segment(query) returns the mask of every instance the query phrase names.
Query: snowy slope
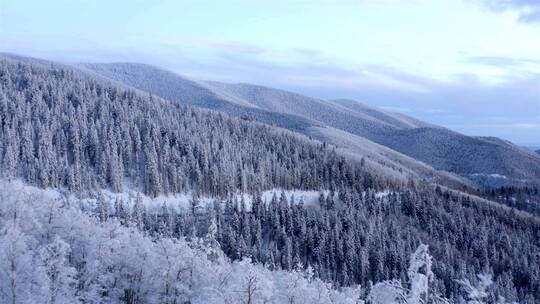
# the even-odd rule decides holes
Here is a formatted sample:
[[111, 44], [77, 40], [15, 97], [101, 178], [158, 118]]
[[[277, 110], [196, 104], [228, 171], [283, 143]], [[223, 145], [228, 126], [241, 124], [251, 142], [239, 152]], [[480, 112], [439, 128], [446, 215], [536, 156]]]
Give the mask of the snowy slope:
[[352, 157], [364, 157], [366, 161], [366, 165], [372, 168], [376, 172], [385, 172], [386, 175], [407, 176], [420, 176], [429, 180], [446, 185], [453, 188], [460, 189], [463, 185], [471, 186], [471, 182], [465, 178], [447, 171], [435, 170], [430, 166], [413, 158], [400, 153], [383, 145], [378, 144], [362, 137], [331, 127], [312, 127], [307, 130], [307, 134], [336, 145], [341, 148], [341, 152]]
[[[475, 174], [497, 174], [506, 176], [508, 183], [520, 183], [524, 181], [540, 182], [540, 158], [536, 154], [499, 139], [475, 137], [468, 136], [403, 115], [373, 108], [352, 100], [321, 100], [286, 91], [249, 84], [231, 84], [211, 81], [197, 82], [147, 65], [127, 63], [117, 64], [85, 64], [84, 67], [108, 78], [171, 100], [178, 100], [182, 103], [224, 112], [237, 116], [260, 121], [303, 133], [313, 137], [349, 149], [352, 153], [367, 154], [365, 145], [372, 146], [377, 143], [393, 150], [391, 162], [397, 162], [402, 171], [410, 171], [425, 177], [443, 175], [449, 175], [430, 169], [427, 175], [425, 171], [416, 168], [426, 166], [410, 159], [422, 162], [440, 171], [448, 171], [474, 180]], [[388, 153], [379, 153], [380, 149], [368, 153], [379, 163], [389, 163]], [[349, 144], [342, 140], [348, 136], [356, 141], [360, 140], [361, 144]], [[333, 134], [337, 129], [347, 133]], [[328, 128], [321, 133], [322, 128]]]
[[[369, 156], [370, 163], [376, 163], [376, 167], [405, 179], [410, 175], [428, 178], [448, 175], [443, 172], [437, 172], [429, 166], [395, 151], [386, 148], [384, 154], [379, 150], [380, 146], [369, 140], [335, 128], [330, 127], [325, 123], [315, 119], [320, 119], [318, 113], [329, 113], [334, 117], [353, 112], [345, 107], [340, 107], [337, 114], [331, 111], [332, 106], [328, 106], [326, 101], [317, 100], [318, 108], [311, 106], [310, 102], [314, 99], [286, 92], [282, 98], [278, 95], [267, 103], [262, 99], [255, 103], [239, 92], [216, 88], [220, 83], [201, 82], [193, 81], [169, 72], [164, 71], [152, 66], [133, 63], [119, 63], [117, 64], [83, 64], [79, 66], [83, 70], [136, 89], [193, 106], [224, 112], [236, 116], [259, 121], [302, 133], [335, 145], [341, 145], [346, 144], [342, 138], [348, 138], [358, 143], [342, 147], [347, 148], [347, 153], [356, 157]], [[384, 117], [365, 114], [355, 113], [354, 117], [364, 116], [367, 125], [379, 126], [383, 128], [389, 127], [392, 123], [406, 125], [417, 124], [411, 119], [405, 119], [396, 114], [392, 120], [389, 114]], [[304, 115], [301, 107], [292, 107], [297, 103], [312, 109], [311, 115]], [[280, 102], [291, 99], [291, 95], [295, 95], [295, 101], [279, 106]], [[337, 131], [341, 132], [340, 136], [334, 136], [330, 134]], [[455, 183], [462, 184], [461, 179], [455, 179]], [[324, 128], [329, 128], [323, 132], [319, 132]], [[385, 167], [392, 163], [392, 167]], [[392, 155], [391, 160], [388, 155]]]
[[362, 115], [366, 117], [371, 117], [381, 122], [386, 123], [396, 128], [405, 129], [409, 128], [430, 127], [435, 128], [439, 128], [439, 126], [433, 125], [403, 114], [386, 111], [381, 109], [377, 109], [366, 105], [354, 100], [346, 99], [338, 99], [328, 101], [337, 105], [341, 106], [353, 111], [359, 115]]
[[338, 100], [326, 101], [308, 97], [285, 91], [247, 84], [229, 84], [213, 82], [206, 82], [219, 92], [225, 92], [250, 101], [259, 107], [274, 111], [288, 113], [318, 121], [332, 127], [363, 137], [430, 165], [437, 170], [449, 171], [475, 180], [474, 174], [497, 174], [507, 176], [507, 183], [521, 183], [525, 181], [540, 182], [540, 157], [507, 141], [491, 137], [471, 137], [403, 115], [376, 109], [352, 100]]
[[301, 130], [315, 123], [304, 118], [295, 116], [272, 112], [257, 108], [240, 98], [230, 95], [217, 93], [208, 89], [204, 83], [200, 83], [161, 69], [149, 65], [137, 63], [108, 63], [106, 64], [80, 64], [78, 68], [106, 78], [118, 83], [173, 101], [179, 102], [193, 106], [223, 112], [247, 119], [251, 119], [293, 130]]
[[494, 138], [478, 137], [467, 136], [445, 129], [420, 128], [405, 130], [398, 130], [378, 137], [375, 141], [394, 149], [402, 153], [431, 164], [438, 169], [445, 170], [470, 177], [474, 174], [496, 174], [503, 175], [509, 178], [509, 182], [517, 182], [523, 180], [538, 181], [540, 177], [540, 157], [525, 149], [519, 147], [509, 142]]

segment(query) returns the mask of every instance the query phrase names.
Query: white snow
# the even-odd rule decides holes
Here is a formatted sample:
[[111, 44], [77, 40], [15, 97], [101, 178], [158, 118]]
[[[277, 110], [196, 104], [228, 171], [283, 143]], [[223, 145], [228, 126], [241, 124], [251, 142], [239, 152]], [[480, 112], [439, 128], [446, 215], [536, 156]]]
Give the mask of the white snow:
[[[174, 208], [178, 212], [188, 211], [191, 206], [192, 194], [188, 193], [161, 195], [154, 198], [145, 195], [135, 190], [128, 189], [122, 192], [114, 192], [107, 190], [102, 190], [101, 193], [105, 199], [110, 202], [111, 207], [114, 207], [114, 203], [118, 199], [122, 200], [125, 205], [131, 207], [134, 203], [139, 193], [143, 203], [149, 209], [159, 208], [165, 204], [170, 208]], [[302, 199], [305, 205], [313, 205], [318, 203], [318, 199], [321, 191], [315, 190], [291, 190], [273, 189], [262, 192], [262, 197], [263, 203], [269, 204], [274, 194], [279, 199], [283, 191], [289, 202], [293, 196], [295, 203], [299, 203]], [[19, 188], [25, 193], [35, 193], [50, 199], [57, 199], [63, 197], [61, 190], [51, 189], [39, 190], [35, 187], [27, 185], [20, 181], [14, 181], [10, 184]], [[203, 209], [210, 207], [216, 200], [220, 202], [220, 198], [205, 196], [199, 197], [199, 206]], [[250, 210], [253, 197], [247, 194], [237, 194], [235, 200], [240, 203], [242, 196], [246, 204], [246, 208]], [[93, 208], [96, 203], [96, 199], [88, 197], [77, 199], [87, 205], [86, 208]], [[322, 193], [328, 195], [329, 190], [323, 190]], [[74, 195], [70, 194], [68, 198], [75, 199]]]
[[487, 177], [499, 179], [508, 179], [508, 177], [504, 175], [498, 174], [489, 174], [479, 173], [475, 173], [470, 175], [477, 177]]

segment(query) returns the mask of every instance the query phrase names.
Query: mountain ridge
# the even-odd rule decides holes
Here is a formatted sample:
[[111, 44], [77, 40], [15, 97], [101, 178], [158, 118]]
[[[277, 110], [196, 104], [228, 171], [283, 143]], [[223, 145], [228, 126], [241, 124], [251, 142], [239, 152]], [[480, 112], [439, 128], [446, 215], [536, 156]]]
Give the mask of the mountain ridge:
[[[167, 91], [161, 91], [159, 87], [151, 86], [150, 87], [141, 85], [142, 78], [156, 71], [157, 67], [149, 65], [135, 65], [138, 67], [144, 67], [145, 72], [130, 69], [121, 73], [115, 73], [106, 68], [111, 66], [122, 70], [128, 67], [124, 64], [115, 67], [115, 64], [106, 64], [98, 69], [97, 73], [105, 68], [105, 72], [100, 74], [114, 81], [122, 82], [129, 87], [136, 89], [142, 90], [161, 97], [175, 100], [179, 99], [177, 94], [181, 94], [182, 103], [190, 105], [218, 111], [222, 111], [235, 116], [247, 119], [252, 119], [284, 128], [310, 136], [314, 136], [316, 139], [325, 141], [331, 144], [336, 144], [330, 136], [321, 137], [317, 137], [318, 132], [312, 132], [311, 128], [326, 128], [325, 124], [309, 118], [287, 113], [277, 112], [266, 109], [262, 109], [258, 106], [254, 105], [247, 107], [226, 96], [232, 95], [225, 92], [203, 92], [205, 95], [218, 96], [222, 99], [214, 99], [209, 103], [202, 103], [197, 99], [192, 101], [192, 97], [199, 98], [190, 94], [186, 94], [180, 89], [184, 84], [176, 82], [169, 86]], [[452, 183], [459, 184], [459, 189], [464, 185], [471, 186], [470, 183], [457, 176], [443, 172], [437, 173], [431, 168], [398, 152], [392, 151], [392, 160], [373, 151], [370, 156], [366, 157], [368, 162], [379, 163], [395, 163], [397, 173], [407, 171], [425, 178], [439, 174], [443, 175], [452, 180]], [[207, 88], [207, 82], [196, 82], [175, 74], [174, 78], [180, 82], [186, 81], [196, 83], [198, 88]], [[95, 69], [95, 64], [81, 64], [82, 67], [90, 70]], [[297, 122], [301, 122], [299, 126], [292, 123], [286, 123], [289, 118]], [[420, 171], [416, 170], [410, 170], [410, 167], [422, 168]], [[363, 138], [362, 143], [368, 141], [371, 146], [375, 144]], [[161, 71], [157, 71], [158, 75], [163, 75]], [[227, 106], [217, 104], [219, 101]]]
[[[506, 182], [521, 184], [523, 180], [540, 183], [540, 160], [538, 156], [501, 139], [468, 136], [402, 114], [376, 109], [352, 100], [343, 99], [325, 100], [304, 96], [300, 94], [258, 85], [243, 83], [234, 84], [212, 81], [194, 81], [171, 72], [162, 75], [162, 69], [154, 66], [144, 66], [144, 71], [140, 69], [141, 65], [123, 64], [113, 64], [82, 64], [86, 67], [113, 79], [160, 96], [170, 100], [179, 100], [190, 105], [221, 111], [240, 117], [247, 117], [313, 136], [320, 140], [336, 144], [330, 130], [341, 130], [394, 150], [397, 154], [405, 155], [426, 164], [439, 172], [451, 172], [473, 181], [485, 184], [484, 180], [478, 180], [478, 174], [497, 174], [507, 177]], [[182, 82], [197, 84], [197, 93], [189, 89], [193, 86], [178, 85], [186, 89], [171, 90], [172, 86], [179, 84], [173, 81], [166, 92], [153, 85], [150, 90], [141, 83], [142, 78], [150, 82], [154, 82], [156, 72], [158, 76], [168, 75]], [[298, 126], [289, 122], [284, 122], [284, 118], [302, 123]], [[313, 132], [313, 128], [317, 129], [331, 127], [323, 132]], [[201, 96], [201, 100], [194, 98], [193, 94]], [[128, 80], [122, 73], [134, 78]]]
[[[99, 63], [68, 65], [10, 54], [3, 55], [44, 65], [54, 64], [74, 67], [82, 73], [87, 73], [147, 94], [156, 95], [172, 101], [225, 113], [245, 119], [258, 121], [307, 135], [332, 144], [339, 144], [351, 154], [365, 154], [372, 163], [388, 164], [400, 173], [404, 172], [428, 179], [448, 179], [454, 184], [472, 186], [468, 180], [484, 185], [489, 185], [484, 178], [477, 177], [498, 175], [506, 178], [497, 182], [521, 184], [525, 181], [540, 182], [540, 161], [538, 154], [522, 149], [507, 141], [492, 137], [471, 137], [402, 114], [377, 109], [349, 99], [324, 100], [308, 97], [295, 93], [247, 83], [231, 84], [212, 81], [195, 81], [155, 66], [141, 63]], [[348, 144], [344, 146], [343, 133], [335, 134], [339, 129], [351, 135]], [[375, 149], [366, 154], [367, 149], [359, 146], [368, 146]], [[386, 147], [392, 150], [380, 151], [380, 147]]]

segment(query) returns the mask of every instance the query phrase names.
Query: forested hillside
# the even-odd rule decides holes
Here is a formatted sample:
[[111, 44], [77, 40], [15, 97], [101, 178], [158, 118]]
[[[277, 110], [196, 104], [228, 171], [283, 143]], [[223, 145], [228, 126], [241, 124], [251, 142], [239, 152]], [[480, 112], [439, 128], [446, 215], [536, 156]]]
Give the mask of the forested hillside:
[[[47, 191], [11, 182], [0, 181], [0, 302], [5, 303], [201, 303], [290, 303], [294, 304], [329, 303], [381, 304], [464, 303], [537, 303], [538, 281], [535, 276], [538, 265], [530, 251], [538, 248], [538, 225], [526, 218], [517, 218], [520, 222], [499, 222], [510, 213], [500, 208], [474, 207], [473, 202], [454, 197], [422, 212], [425, 205], [411, 206], [415, 193], [392, 193], [385, 197], [371, 193], [364, 199], [353, 193], [321, 198], [321, 208], [304, 206], [299, 202], [275, 198], [268, 202], [255, 197], [252, 210], [237, 202], [216, 202], [205, 210], [179, 214], [173, 201], [160, 207], [144, 205], [149, 199], [136, 194], [127, 199], [99, 193], [93, 198], [79, 199], [69, 192]], [[461, 226], [461, 220], [453, 223], [448, 216], [440, 224], [429, 219], [434, 216], [444, 218], [443, 208], [449, 209], [449, 215], [461, 217], [465, 221], [477, 221], [484, 235], [474, 234], [474, 226]], [[451, 229], [453, 237], [444, 239], [445, 229]], [[529, 235], [519, 242], [515, 234]], [[508, 234], [497, 235], [500, 228], [508, 230]], [[424, 194], [435, 200], [443, 199], [432, 194]], [[422, 221], [426, 228], [417, 228]], [[431, 245], [421, 244], [426, 239]], [[441, 192], [442, 198], [450, 194]]]
[[302, 130], [312, 125], [314, 122], [298, 116], [269, 111], [253, 106], [239, 98], [229, 95], [220, 94], [208, 89], [206, 85], [180, 76], [169, 71], [161, 70], [149, 65], [133, 63], [114, 63], [110, 64], [83, 64], [76, 66], [85, 72], [114, 81], [118, 84], [130, 87], [159, 96], [167, 100], [206, 109], [211, 109], [239, 117], [252, 119], [296, 131]]
[[[84, 71], [110, 80], [163, 98], [172, 102], [179, 102], [192, 106], [219, 111], [244, 119], [253, 120], [282, 127], [346, 149], [351, 153], [364, 156], [367, 162], [379, 167], [391, 168], [396, 173], [403, 176], [412, 176], [434, 180], [445, 180], [460, 189], [465, 185], [470, 186], [467, 182], [446, 172], [438, 172], [428, 165], [400, 153], [348, 132], [329, 127], [326, 122], [322, 121], [320, 115], [335, 122], [339, 122], [340, 126], [363, 127], [386, 128], [395, 124], [401, 126], [423, 126], [428, 124], [418, 122], [410, 118], [403, 118], [398, 115], [382, 115], [375, 113], [358, 115], [362, 121], [354, 121], [355, 114], [351, 114], [351, 109], [339, 106], [340, 110], [336, 112], [332, 102], [319, 100], [292, 93], [249, 85], [239, 85], [241, 90], [227, 84], [195, 81], [149, 65], [133, 63], [111, 63], [109, 64], [83, 64], [76, 66]], [[343, 133], [347, 138], [347, 145], [341, 139]], [[270, 94], [263, 94], [269, 90]]]
[[[6, 182], [0, 181], [0, 303], [38, 303], [43, 297], [49, 303], [317, 303], [423, 304], [444, 303], [537, 303], [540, 299], [540, 220], [532, 214], [446, 188], [384, 166], [374, 166], [362, 157], [345, 157], [343, 150], [279, 128], [217, 112], [192, 108], [120, 86], [67, 66], [5, 57], [0, 62], [0, 173]], [[303, 196], [282, 195], [264, 196], [265, 190], [320, 194], [318, 200], [306, 203]], [[404, 118], [383, 116], [378, 118], [414, 126], [417, 122]], [[495, 191], [492, 198], [511, 205], [512, 198], [503, 201]]]
[[474, 279], [476, 274], [486, 272], [493, 276], [495, 283], [490, 290], [495, 300], [499, 295], [511, 302], [534, 303], [538, 299], [540, 263], [536, 257], [540, 247], [540, 221], [536, 217], [475, 198], [435, 188], [421, 186], [402, 192], [377, 193], [373, 191], [359, 192], [343, 189], [338, 192], [325, 194], [321, 193], [318, 204], [304, 204], [301, 196], [296, 198], [278, 195], [266, 200], [257, 195], [251, 200], [217, 200], [203, 209], [195, 200], [190, 202], [189, 212], [178, 212], [174, 200], [157, 207], [146, 209], [136, 195], [129, 199], [97, 198], [96, 216], [106, 219], [110, 217], [117, 218], [126, 225], [135, 225], [152, 234], [182, 237], [205, 236], [211, 228], [225, 254], [234, 261], [248, 257], [273, 269], [291, 270], [312, 267], [316, 276], [337, 286], [369, 286], [374, 282], [399, 278], [405, 283], [408, 271], [408, 258], [422, 242], [428, 245], [434, 257], [432, 292], [458, 303], [463, 288], [456, 280], [460, 278]]
[[15, 183], [0, 182], [0, 303], [21, 304], [49, 304], [102, 303], [124, 304], [155, 303], [166, 304], [189, 303], [199, 304], [218, 303], [329, 303], [360, 303], [360, 288], [355, 287], [338, 290], [305, 271], [271, 271], [263, 266], [251, 263], [249, 259], [232, 262], [225, 257], [211, 233], [200, 239], [193, 238], [189, 241], [154, 234], [150, 236], [133, 225], [128, 226], [113, 218], [100, 221], [100, 217], [92, 217], [78, 206], [88, 206], [88, 202], [51, 191], [47, 192]]
[[[374, 108], [352, 100], [324, 100], [273, 88], [243, 83], [235, 84], [210, 81], [195, 81], [148, 65], [133, 63], [112, 63], [110, 64], [85, 64], [84, 67], [100, 75], [127, 85], [162, 97], [173, 102], [179, 100], [194, 106], [222, 111], [240, 117], [245, 117], [277, 125], [314, 136], [320, 140], [335, 144], [333, 129], [348, 133], [353, 137], [361, 137], [363, 142], [374, 142], [394, 150], [390, 160], [417, 173], [423, 178], [430, 178], [434, 180], [451, 179], [452, 184], [461, 183], [458, 179], [439, 171], [448, 171], [477, 182], [491, 186], [482, 176], [494, 174], [506, 177], [496, 181], [495, 186], [516, 184], [522, 186], [523, 181], [540, 184], [540, 156], [501, 139], [468, 136], [403, 115]], [[431, 170], [417, 168], [425, 164], [432, 166]], [[409, 159], [404, 159], [403, 154], [421, 163], [411, 163]], [[289, 123], [291, 118], [299, 122], [302, 126]], [[379, 160], [388, 158], [378, 155]], [[328, 129], [320, 132], [320, 128]]]
[[219, 113], [202, 111], [112, 86], [60, 66], [49, 67], [4, 59], [0, 61], [0, 151], [3, 177], [21, 178], [26, 182], [44, 187], [66, 187], [71, 190], [96, 189], [102, 187], [120, 191], [126, 185], [141, 189], [147, 194], [191, 192], [224, 196], [238, 191], [249, 192], [276, 187], [306, 189], [328, 189], [340, 186], [359, 187], [375, 187], [390, 186], [392, 179], [377, 177], [377, 172], [368, 172], [360, 162], [349, 162], [325, 145], [294, 134], [267, 126], [229, 117]]
[[368, 139], [430, 165], [435, 169], [449, 171], [473, 179], [473, 174], [498, 174], [506, 177], [506, 184], [519, 183], [523, 180], [540, 184], [540, 158], [529, 151], [506, 141], [494, 138], [468, 136], [400, 114], [392, 113], [370, 107], [351, 100], [340, 100], [326, 101], [268, 87], [246, 84], [233, 84], [208, 82], [210, 86], [221, 92], [243, 99], [263, 109], [304, 117]]

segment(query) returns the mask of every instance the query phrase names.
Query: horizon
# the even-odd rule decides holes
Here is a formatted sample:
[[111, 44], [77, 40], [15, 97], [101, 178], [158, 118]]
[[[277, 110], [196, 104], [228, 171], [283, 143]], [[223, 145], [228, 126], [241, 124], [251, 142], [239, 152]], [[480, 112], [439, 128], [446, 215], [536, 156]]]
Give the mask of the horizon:
[[278, 1], [272, 5], [260, 2], [234, 1], [234, 5], [221, 3], [160, 1], [153, 3], [122, 1], [108, 4], [105, 11], [103, 1], [55, 1], [44, 3], [29, 1], [22, 3], [8, 0], [0, 4], [0, 51], [64, 62], [137, 62], [150, 64], [194, 79], [249, 83], [291, 91], [323, 99], [349, 98], [382, 109], [401, 113], [469, 135], [499, 137], [530, 148], [540, 146], [540, 42], [534, 37], [540, 37], [540, 3], [532, 0], [468, 1], [446, 1], [435, 4], [426, 0], [396, 1]]

